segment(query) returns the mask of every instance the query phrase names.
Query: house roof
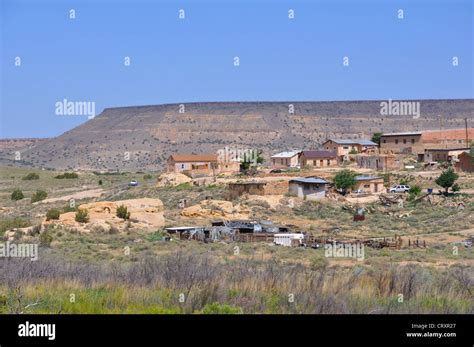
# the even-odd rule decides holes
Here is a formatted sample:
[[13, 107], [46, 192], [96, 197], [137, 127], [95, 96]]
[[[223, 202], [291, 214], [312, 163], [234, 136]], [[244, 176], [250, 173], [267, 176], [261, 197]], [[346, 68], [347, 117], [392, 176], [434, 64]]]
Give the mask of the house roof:
[[218, 158], [217, 154], [202, 154], [198, 155], [190, 154], [174, 154], [172, 155], [171, 155], [169, 159], [170, 159], [177, 162], [217, 162]]
[[329, 141], [332, 141], [338, 144], [357, 144], [365, 146], [377, 146], [377, 144], [369, 140], [365, 139], [330, 139], [326, 141], [323, 144]]
[[299, 151], [284, 151], [286, 152], [281, 152], [277, 154], [271, 156], [271, 158], [289, 158], [294, 157], [294, 156], [299, 154], [301, 152]]
[[396, 133], [384, 133], [380, 136], [421, 136], [422, 134], [422, 132], [400, 132]]
[[292, 182], [310, 184], [328, 184], [329, 182], [321, 178], [317, 177], [306, 177], [302, 178], [298, 178], [292, 179], [288, 182]]
[[302, 151], [301, 155], [303, 155], [307, 158], [311, 159], [316, 158], [314, 159], [325, 158], [334, 158], [337, 156], [335, 152], [331, 151], [319, 150], [310, 150], [306, 151]]
[[358, 175], [360, 176], [356, 176], [355, 179], [357, 181], [364, 181], [378, 179], [382, 179], [383, 177], [378, 176], [362, 175]]

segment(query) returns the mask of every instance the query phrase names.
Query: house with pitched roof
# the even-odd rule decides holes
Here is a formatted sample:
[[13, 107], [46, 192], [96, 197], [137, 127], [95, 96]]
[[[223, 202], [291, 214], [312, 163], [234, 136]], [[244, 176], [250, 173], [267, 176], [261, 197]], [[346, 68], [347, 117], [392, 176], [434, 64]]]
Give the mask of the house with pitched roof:
[[298, 158], [301, 151], [284, 151], [286, 152], [282, 152], [272, 155], [271, 158], [271, 166], [274, 168], [281, 168], [296, 167], [300, 164]]
[[308, 200], [317, 200], [325, 197], [327, 189], [329, 182], [321, 178], [312, 176], [314, 177], [307, 177], [291, 179], [289, 182], [289, 186], [288, 190], [290, 195], [294, 196]]
[[217, 173], [218, 167], [218, 158], [217, 154], [201, 154], [197, 155], [193, 154], [173, 154], [168, 158], [167, 162], [167, 166], [168, 172], [182, 173], [187, 174], [208, 174]]

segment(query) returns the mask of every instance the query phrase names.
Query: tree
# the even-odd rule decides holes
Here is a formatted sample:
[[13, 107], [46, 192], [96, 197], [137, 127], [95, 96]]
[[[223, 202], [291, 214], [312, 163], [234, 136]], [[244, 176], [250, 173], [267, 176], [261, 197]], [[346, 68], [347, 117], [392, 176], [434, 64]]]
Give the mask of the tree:
[[379, 146], [380, 144], [380, 142], [382, 134], [381, 132], [374, 132], [372, 136], [371, 141], [378, 144]]
[[451, 167], [444, 171], [443, 171], [441, 175], [436, 179], [435, 183], [440, 186], [444, 188], [445, 188], [445, 193], [447, 196], [449, 188], [453, 186], [458, 178], [459, 176], [454, 171]]
[[18, 201], [16, 200], [20, 200], [24, 198], [24, 196], [23, 192], [19, 189], [18, 188], [14, 190], [11, 195], [11, 200]]
[[122, 205], [118, 207], [116, 213], [117, 217], [121, 218], [125, 220], [131, 219], [130, 218], [130, 213], [125, 205]]
[[39, 175], [36, 173], [29, 173], [29, 174], [23, 177], [22, 180], [35, 180], [39, 179]]
[[81, 223], [86, 223], [90, 220], [89, 219], [88, 211], [84, 209], [81, 209], [77, 211], [75, 215], [75, 221]]
[[32, 203], [40, 201], [46, 199], [47, 195], [47, 193], [45, 191], [41, 190], [37, 190], [35, 194], [31, 197], [31, 201]]
[[334, 180], [335, 187], [342, 190], [342, 194], [344, 195], [346, 194], [348, 189], [350, 188], [354, 188], [356, 184], [356, 182], [355, 178], [357, 174], [354, 172], [350, 170], [342, 170], [335, 175]]

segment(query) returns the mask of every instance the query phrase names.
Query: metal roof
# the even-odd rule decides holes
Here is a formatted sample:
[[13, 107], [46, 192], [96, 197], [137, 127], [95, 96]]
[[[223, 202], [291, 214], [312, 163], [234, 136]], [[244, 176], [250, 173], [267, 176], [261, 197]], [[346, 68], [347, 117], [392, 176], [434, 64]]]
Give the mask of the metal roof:
[[370, 180], [377, 179], [381, 179], [384, 177], [377, 176], [361, 175], [355, 177], [355, 180], [360, 181]]
[[301, 152], [299, 151], [286, 151], [284, 152], [278, 153], [274, 155], [271, 156], [271, 158], [289, 158], [294, 157], [294, 156], [299, 154]]
[[328, 184], [329, 182], [321, 178], [311, 177], [307, 177], [303, 178], [300, 178], [292, 179], [288, 182], [292, 182], [310, 184]]
[[357, 144], [369, 146], [377, 146], [377, 144], [369, 140], [365, 139], [330, 139], [324, 142], [325, 143], [329, 141], [332, 141], [338, 144]]
[[404, 136], [417, 135], [422, 135], [422, 132], [399, 132], [397, 133], [384, 133], [380, 136]]

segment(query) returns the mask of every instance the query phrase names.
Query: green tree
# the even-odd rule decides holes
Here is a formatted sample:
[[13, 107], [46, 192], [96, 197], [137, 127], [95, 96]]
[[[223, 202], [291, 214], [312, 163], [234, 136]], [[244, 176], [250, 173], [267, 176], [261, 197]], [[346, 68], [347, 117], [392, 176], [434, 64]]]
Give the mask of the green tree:
[[24, 196], [23, 192], [19, 189], [18, 188], [14, 190], [11, 195], [11, 200], [18, 201], [16, 200], [20, 200], [24, 198]]
[[89, 219], [88, 211], [84, 209], [81, 209], [77, 211], [75, 215], [75, 221], [81, 223], [86, 223], [90, 220]]
[[130, 219], [130, 213], [125, 205], [122, 205], [118, 207], [116, 213], [117, 217], [118, 217], [122, 219], [126, 220]]
[[436, 179], [435, 183], [440, 186], [444, 188], [445, 188], [445, 193], [447, 196], [449, 188], [453, 186], [458, 178], [459, 176], [454, 171], [451, 167], [446, 170], [442, 172], [440, 176]]
[[379, 146], [380, 144], [380, 142], [382, 134], [381, 132], [374, 132], [372, 136], [371, 141], [378, 144]]
[[47, 195], [47, 193], [45, 191], [41, 190], [37, 190], [35, 194], [31, 197], [31, 201], [32, 203], [40, 201], [46, 199]]
[[346, 191], [351, 188], [351, 189], [355, 187], [356, 183], [356, 179], [354, 178], [358, 175], [354, 172], [346, 169], [339, 172], [335, 175], [334, 179], [334, 183], [336, 188], [342, 190], [342, 194], [344, 195], [348, 192]]

